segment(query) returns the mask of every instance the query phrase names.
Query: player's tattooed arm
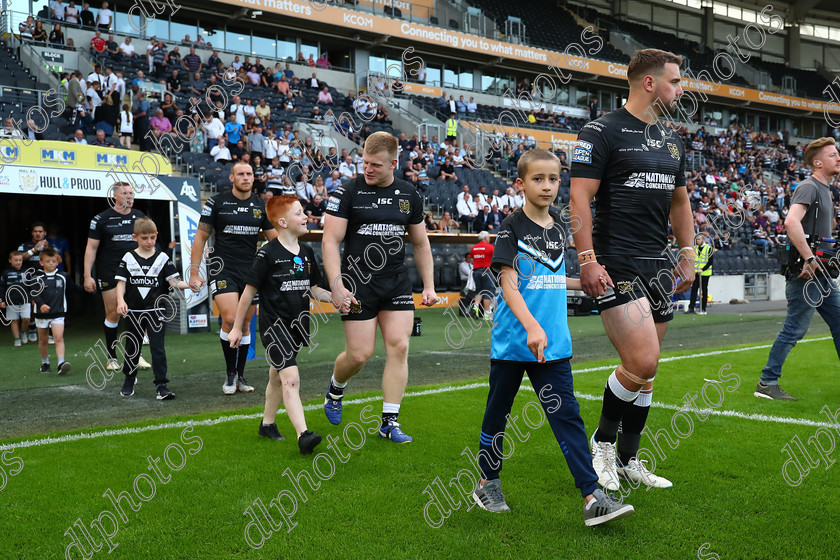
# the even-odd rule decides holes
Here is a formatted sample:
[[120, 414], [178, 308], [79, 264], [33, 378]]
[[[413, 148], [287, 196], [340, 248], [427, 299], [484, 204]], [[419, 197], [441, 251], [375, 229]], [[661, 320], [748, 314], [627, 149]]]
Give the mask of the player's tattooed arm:
[[199, 222], [199, 224], [197, 230], [206, 233], [208, 236], [212, 234], [213, 230], [213, 226], [211, 224], [203, 222]]

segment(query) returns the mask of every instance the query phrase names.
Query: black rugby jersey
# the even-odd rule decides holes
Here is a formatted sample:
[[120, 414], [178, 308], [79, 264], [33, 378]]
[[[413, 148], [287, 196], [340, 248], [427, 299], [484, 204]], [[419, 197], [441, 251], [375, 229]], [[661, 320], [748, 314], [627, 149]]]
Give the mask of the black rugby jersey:
[[88, 237], [100, 241], [96, 256], [97, 275], [101, 276], [104, 271], [113, 273], [119, 265], [120, 261], [125, 253], [137, 248], [137, 243], [133, 240], [134, 222], [138, 219], [146, 216], [143, 212], [133, 209], [127, 214], [121, 214], [111, 208], [98, 214], [91, 220]]
[[299, 254], [293, 254], [277, 238], [265, 244], [258, 250], [245, 283], [257, 288], [260, 295], [260, 317], [261, 331], [266, 331], [278, 318], [288, 322], [300, 319], [302, 326], [308, 334], [309, 318], [310, 288], [321, 283], [322, 276], [311, 247], [301, 242]]
[[601, 181], [595, 200], [595, 215], [593, 221], [593, 244], [597, 256], [628, 256], [646, 258], [662, 258], [667, 241], [668, 223], [673, 189], [686, 187], [684, 142], [675, 132], [665, 138], [657, 127], [648, 125], [622, 108], [584, 125], [573, 148], [571, 172], [573, 178], [597, 179]]
[[[67, 305], [66, 294], [70, 280], [66, 273], [57, 270], [49, 274], [40, 269], [36, 276], [38, 285], [32, 289], [33, 300], [36, 306], [34, 317], [39, 319], [43, 319], [65, 317], [67, 310]], [[45, 312], [39, 311], [44, 303], [50, 307], [49, 311]]]
[[366, 275], [381, 276], [391, 275], [405, 269], [405, 253], [403, 236], [407, 233], [407, 225], [423, 223], [423, 202], [415, 187], [406, 181], [395, 178], [392, 184], [386, 187], [369, 186], [365, 181], [362, 175], [336, 190], [329, 198], [327, 205], [327, 213], [348, 220], [341, 271], [347, 272], [350, 268], [352, 258], [352, 267]]
[[213, 256], [221, 259], [224, 267], [250, 266], [256, 253], [259, 230], [267, 231], [275, 229], [266, 216], [264, 201], [255, 194], [244, 200], [235, 197], [231, 190], [208, 199], [202, 209], [200, 222], [211, 225], [215, 233], [215, 239], [213, 243]]
[[158, 310], [162, 309], [157, 301], [159, 297], [169, 291], [169, 280], [180, 275], [166, 253], [156, 249], [154, 255], [148, 258], [141, 257], [136, 251], [131, 251], [124, 254], [115, 276], [115, 280], [121, 280], [126, 282], [124, 300], [130, 311], [147, 310]]
[[35, 285], [34, 272], [26, 272], [22, 267], [20, 270], [10, 267], [4, 271], [0, 277], [0, 302], [4, 302], [8, 305], [21, 305], [29, 302], [30, 285]]

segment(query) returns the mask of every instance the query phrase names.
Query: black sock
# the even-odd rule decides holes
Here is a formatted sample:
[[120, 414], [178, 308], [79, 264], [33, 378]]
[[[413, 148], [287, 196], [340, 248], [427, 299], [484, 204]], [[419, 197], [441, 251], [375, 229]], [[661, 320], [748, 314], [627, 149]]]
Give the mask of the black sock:
[[116, 348], [115, 348], [117, 337], [118, 327], [110, 327], [104, 324], [105, 341], [109, 359], [116, 359]]
[[234, 350], [237, 352], [236, 357], [236, 370], [239, 377], [243, 377], [249, 348], [249, 345], [244, 345], [240, 344], [238, 348]]
[[[632, 404], [617, 397], [607, 384], [605, 389], [599, 426], [594, 435], [595, 441], [602, 442], [615, 443], [619, 425], [627, 409]], [[624, 426], [625, 431], [627, 426]]]
[[346, 386], [340, 388], [335, 386], [332, 377], [329, 385], [327, 397], [332, 400], [338, 401], [343, 398]]
[[385, 427], [390, 422], [397, 422], [398, 417], [400, 413], [386, 413], [382, 412], [382, 426]]
[[220, 339], [220, 341], [222, 348], [226, 364], [226, 373], [229, 375], [233, 374], [237, 371], [236, 366], [236, 362], [237, 350], [230, 347], [229, 340]]
[[621, 436], [618, 441], [617, 452], [622, 465], [627, 465], [630, 459], [636, 456], [638, 452], [641, 438], [641, 434], [645, 426], [648, 415], [650, 409], [650, 405], [644, 406], [639, 406], [634, 402], [627, 409], [624, 414], [622, 421], [622, 431]]

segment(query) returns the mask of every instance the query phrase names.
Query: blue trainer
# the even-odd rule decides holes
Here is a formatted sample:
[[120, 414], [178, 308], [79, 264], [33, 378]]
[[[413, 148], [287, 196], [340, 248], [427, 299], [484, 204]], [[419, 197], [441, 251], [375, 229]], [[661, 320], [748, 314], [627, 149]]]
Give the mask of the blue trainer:
[[325, 414], [329, 422], [334, 425], [340, 425], [342, 418], [342, 400], [334, 400], [327, 397], [325, 400], [324, 408]]
[[391, 421], [385, 427], [380, 427], [379, 434], [380, 437], [389, 439], [394, 442], [399, 444], [412, 443], [413, 438], [404, 433], [400, 428], [401, 424]]

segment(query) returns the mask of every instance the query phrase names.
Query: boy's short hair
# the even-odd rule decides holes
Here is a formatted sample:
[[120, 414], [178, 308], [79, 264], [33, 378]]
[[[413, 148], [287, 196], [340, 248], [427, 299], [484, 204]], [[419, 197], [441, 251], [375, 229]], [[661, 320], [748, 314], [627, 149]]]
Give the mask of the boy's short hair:
[[59, 254], [55, 249], [51, 247], [46, 247], [48, 248], [43, 249], [40, 254], [40, 258], [43, 259], [46, 257], [53, 257], [58, 258]]
[[152, 219], [144, 217], [145, 218], [139, 218], [135, 221], [134, 226], [134, 235], [153, 234], [158, 234], [158, 229], [155, 223]]
[[540, 148], [536, 148], [528, 151], [519, 158], [517, 165], [518, 176], [524, 180], [524, 178], [527, 174], [529, 165], [534, 161], [553, 161], [557, 164], [559, 173], [560, 165], [559, 159], [553, 152]]
[[9, 259], [11, 259], [17, 256], [19, 256], [23, 257], [24, 253], [21, 251], [16, 250], [12, 250], [9, 254]]
[[300, 201], [296, 195], [285, 194], [287, 195], [273, 196], [266, 203], [266, 213], [270, 222], [276, 227], [280, 217], [284, 215], [294, 203]]
[[396, 137], [389, 133], [384, 131], [378, 131], [369, 136], [366, 140], [364, 146], [365, 153], [374, 154], [384, 152], [388, 154], [390, 159], [396, 159], [399, 147], [398, 142]]
[[682, 57], [671, 52], [658, 49], [644, 49], [636, 51], [628, 66], [627, 73], [627, 80], [630, 82], [643, 78], [646, 74], [654, 74], [659, 76], [667, 63], [673, 63], [679, 66], [684, 62]]

